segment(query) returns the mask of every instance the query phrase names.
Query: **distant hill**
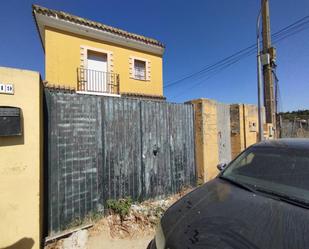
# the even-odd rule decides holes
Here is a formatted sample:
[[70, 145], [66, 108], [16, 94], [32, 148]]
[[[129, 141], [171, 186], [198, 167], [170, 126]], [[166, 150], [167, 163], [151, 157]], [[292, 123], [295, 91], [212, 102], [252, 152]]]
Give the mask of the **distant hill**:
[[279, 115], [281, 115], [283, 119], [292, 120], [296, 120], [294, 119], [301, 120], [309, 120], [309, 110], [297, 110], [299, 111], [285, 112], [279, 113]]

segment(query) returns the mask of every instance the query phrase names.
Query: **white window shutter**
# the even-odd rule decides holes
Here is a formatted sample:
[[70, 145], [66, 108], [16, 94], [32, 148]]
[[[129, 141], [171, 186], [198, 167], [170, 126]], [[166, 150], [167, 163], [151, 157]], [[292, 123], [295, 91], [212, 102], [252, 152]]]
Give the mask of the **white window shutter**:
[[146, 62], [146, 80], [149, 81], [151, 80], [151, 63], [148, 59]]
[[134, 58], [130, 57], [129, 58], [129, 76], [130, 78], [134, 78]]

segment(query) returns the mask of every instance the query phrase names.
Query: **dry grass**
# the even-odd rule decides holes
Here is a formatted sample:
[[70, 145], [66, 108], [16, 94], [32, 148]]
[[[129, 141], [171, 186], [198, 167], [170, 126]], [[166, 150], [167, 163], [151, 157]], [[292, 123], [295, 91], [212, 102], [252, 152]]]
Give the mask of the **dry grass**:
[[[104, 217], [98, 216], [90, 216], [86, 219], [89, 224], [90, 219], [94, 226], [88, 229], [89, 237], [103, 237], [107, 239], [118, 240], [138, 239], [146, 236], [153, 235], [156, 227], [165, 210], [182, 197], [194, 189], [190, 188], [185, 188], [179, 193], [164, 199], [158, 200], [150, 200], [139, 203], [133, 204], [130, 209], [129, 214], [125, 217], [121, 219], [120, 215], [115, 214], [111, 211], [109, 215]], [[45, 249], [62, 249], [62, 240], [58, 240], [45, 246]]]
[[103, 231], [108, 231], [111, 237], [119, 239], [130, 238], [138, 238], [139, 236], [143, 236], [148, 235], [153, 233], [159, 221], [166, 209], [170, 207], [173, 203], [180, 199], [181, 197], [190, 192], [193, 188], [184, 188], [180, 193], [161, 200], [150, 200], [142, 202], [143, 203], [133, 204], [131, 207], [128, 215], [122, 220], [119, 215], [115, 214], [111, 214], [97, 221], [94, 225], [89, 231], [91, 236], [95, 236]]

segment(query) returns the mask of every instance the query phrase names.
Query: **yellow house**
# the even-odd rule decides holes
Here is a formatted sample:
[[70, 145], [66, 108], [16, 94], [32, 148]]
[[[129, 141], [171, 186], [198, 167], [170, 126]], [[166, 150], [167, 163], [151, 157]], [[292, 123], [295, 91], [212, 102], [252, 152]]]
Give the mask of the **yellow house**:
[[100, 23], [92, 21], [63, 12], [49, 9], [37, 5], [33, 5], [33, 13], [44, 51], [45, 51], [45, 77], [47, 84], [59, 86], [76, 90], [76, 92], [86, 94], [121, 96], [133, 96], [159, 99], [163, 99], [162, 58], [164, 51], [164, 45], [157, 40], [132, 33]]

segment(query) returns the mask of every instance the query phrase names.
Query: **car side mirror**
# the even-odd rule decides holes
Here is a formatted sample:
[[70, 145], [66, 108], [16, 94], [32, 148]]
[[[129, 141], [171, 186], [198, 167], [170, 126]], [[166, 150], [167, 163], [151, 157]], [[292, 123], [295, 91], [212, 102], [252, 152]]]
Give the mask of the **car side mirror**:
[[217, 169], [220, 171], [224, 170], [227, 165], [226, 163], [221, 163], [217, 165]]

